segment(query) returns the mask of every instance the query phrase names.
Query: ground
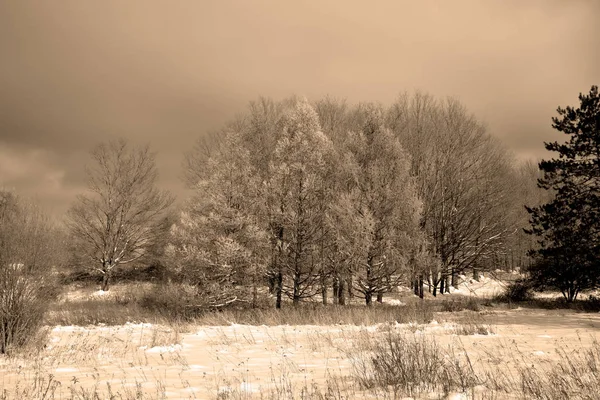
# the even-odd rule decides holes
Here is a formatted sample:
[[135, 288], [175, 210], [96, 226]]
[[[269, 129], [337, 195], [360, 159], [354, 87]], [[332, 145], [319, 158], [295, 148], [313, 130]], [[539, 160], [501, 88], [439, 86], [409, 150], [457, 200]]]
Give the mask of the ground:
[[[340, 325], [256, 326], [225, 323], [221, 326], [203, 326], [192, 324], [163, 325], [144, 323], [132, 323], [116, 326], [62, 326], [48, 327], [45, 347], [34, 354], [0, 358], [1, 389], [5, 398], [52, 398], [46, 393], [53, 393], [55, 398], [181, 398], [185, 399], [312, 398], [403, 398], [388, 388], [369, 388], [359, 382], [372, 372], [368, 367], [376, 343], [383, 343], [391, 336], [432, 339], [447, 358], [455, 357], [461, 369], [468, 365], [480, 379], [463, 390], [454, 389], [445, 393], [438, 388], [411, 393], [414, 398], [523, 398], [517, 377], [532, 368], [537, 371], [550, 370], [568, 354], [587, 348], [593, 348], [600, 332], [600, 314], [560, 310], [512, 309], [504, 307], [486, 307], [480, 311], [436, 312], [430, 322], [420, 324], [391, 322], [368, 325]], [[90, 291], [86, 296], [109, 296]], [[512, 379], [512, 385], [500, 383]], [[488, 288], [496, 285], [487, 280]], [[391, 304], [402, 304], [399, 299]]]

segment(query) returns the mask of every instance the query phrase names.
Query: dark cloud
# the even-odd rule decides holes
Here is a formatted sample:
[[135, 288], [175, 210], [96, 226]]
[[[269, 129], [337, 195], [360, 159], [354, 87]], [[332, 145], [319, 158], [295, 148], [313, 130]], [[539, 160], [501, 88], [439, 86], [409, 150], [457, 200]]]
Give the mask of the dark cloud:
[[354, 101], [365, 100], [391, 102], [400, 91], [420, 89], [438, 96], [457, 96], [522, 158], [543, 156], [543, 141], [561, 138], [550, 130], [550, 118], [558, 105], [575, 104], [577, 94], [600, 82], [600, 3], [592, 1], [399, 1], [393, 0], [368, 3], [357, 1], [248, 2], [244, 1], [114, 1], [84, 2], [75, 0], [56, 2], [1, 2], [0, 14], [0, 183], [42, 198], [57, 213], [63, 212], [82, 185], [85, 154], [95, 143], [114, 137], [126, 137], [135, 143], [149, 142], [158, 153], [162, 185], [182, 194], [183, 187], [179, 179], [182, 155], [202, 133], [218, 127], [245, 107], [248, 101], [262, 95], [280, 98], [297, 92], [313, 99], [328, 94]]

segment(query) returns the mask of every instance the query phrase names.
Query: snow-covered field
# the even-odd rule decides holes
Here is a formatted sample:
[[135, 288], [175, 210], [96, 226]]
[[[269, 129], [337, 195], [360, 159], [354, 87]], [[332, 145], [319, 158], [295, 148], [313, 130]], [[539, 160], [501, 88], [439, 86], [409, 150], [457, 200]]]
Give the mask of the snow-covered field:
[[[567, 354], [596, 346], [600, 363], [600, 347], [596, 342], [600, 333], [600, 314], [557, 310], [487, 308], [483, 311], [436, 312], [433, 321], [423, 324], [390, 322], [373, 325], [336, 325], [258, 326], [231, 324], [220, 326], [205, 326], [178, 324], [170, 326], [130, 323], [118, 326], [64, 326], [48, 327], [43, 350], [25, 355], [0, 358], [0, 398], [51, 398], [50, 393], [56, 398], [121, 398], [125, 399], [154, 398], [193, 399], [310, 398], [329, 394], [331, 398], [395, 398], [392, 391], [378, 391], [360, 386], [359, 381], [372, 357], [374, 345], [384, 342], [393, 334], [432, 339], [444, 353], [445, 358], [454, 357], [480, 376], [513, 379], [525, 368], [534, 371], [550, 371]], [[491, 297], [501, 292], [506, 284], [489, 276], [483, 276], [477, 281], [463, 276], [457, 288], [451, 288], [451, 296]], [[443, 395], [438, 391], [421, 393], [419, 398], [522, 398], [516, 393], [490, 392], [495, 385], [487, 378], [467, 390]], [[65, 292], [59, 303], [84, 300], [110, 301], [132, 289], [124, 284], [107, 293], [87, 287]], [[406, 288], [394, 297], [386, 296], [383, 303], [401, 308], [413, 294]]]
[[135, 398], [143, 394], [152, 398], [259, 398], [270, 392], [272, 398], [289, 398], [290, 392], [298, 395], [307, 388], [319, 388], [324, 391], [334, 383], [340, 392], [351, 397], [373, 397], [370, 393], [357, 387], [353, 380], [353, 370], [364, 360], [366, 344], [386, 337], [389, 332], [404, 332], [409, 335], [428, 335], [442, 347], [466, 351], [476, 369], [493, 365], [497, 368], [509, 368], [517, 357], [523, 357], [534, 363], [544, 363], [556, 358], [558, 348], [590, 345], [600, 331], [600, 315], [553, 311], [505, 310], [476, 316], [489, 327], [487, 334], [457, 334], [457, 327], [473, 316], [470, 312], [438, 314], [441, 320], [422, 325], [392, 323], [369, 326], [248, 326], [240, 325], [218, 326], [187, 326], [184, 333], [173, 328], [149, 324], [129, 324], [113, 327], [101, 326], [85, 327], [59, 326], [49, 330], [48, 345], [40, 354], [26, 358], [0, 358], [1, 389], [16, 399], [20, 390], [28, 385], [55, 385], [56, 398], [72, 398], [74, 393], [100, 393], [102, 398], [110, 398], [110, 393], [118, 393], [123, 398]]

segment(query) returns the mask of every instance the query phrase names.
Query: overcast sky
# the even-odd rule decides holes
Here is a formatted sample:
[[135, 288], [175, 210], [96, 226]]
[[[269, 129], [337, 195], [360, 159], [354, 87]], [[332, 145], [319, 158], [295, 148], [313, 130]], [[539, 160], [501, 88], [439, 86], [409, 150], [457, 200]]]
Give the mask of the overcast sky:
[[84, 186], [84, 168], [89, 150], [100, 141], [118, 137], [128, 138], [135, 144], [149, 143], [157, 153], [161, 185], [182, 197], [186, 195], [180, 178], [182, 156], [205, 131], [218, 128], [260, 95], [280, 99], [294, 93], [315, 99], [328, 94], [354, 102], [365, 100], [389, 103], [402, 91], [422, 90], [439, 97], [456, 96], [522, 159], [546, 156], [542, 141], [562, 139], [549, 127], [557, 105], [577, 105], [577, 95], [600, 81], [600, 0], [378, 1], [291, 1], [200, 1], [120, 1], [24, 1], [0, 0], [0, 186], [27, 196], [34, 196], [55, 215], [61, 215]]

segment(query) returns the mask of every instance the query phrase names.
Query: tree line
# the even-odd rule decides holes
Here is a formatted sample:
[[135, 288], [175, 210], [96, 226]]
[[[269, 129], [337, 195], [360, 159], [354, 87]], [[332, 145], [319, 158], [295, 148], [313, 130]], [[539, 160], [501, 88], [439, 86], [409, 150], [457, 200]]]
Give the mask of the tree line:
[[527, 272], [519, 284], [538, 290], [560, 290], [567, 301], [574, 301], [581, 291], [598, 288], [600, 281], [600, 98], [597, 85], [587, 94], [579, 94], [579, 107], [558, 108], [552, 127], [568, 136], [568, 141], [544, 143], [547, 150], [558, 153], [558, 158], [521, 163], [456, 99], [438, 99], [426, 94], [402, 95], [390, 106], [372, 103], [350, 104], [330, 97], [311, 102], [295, 96], [278, 102], [263, 97], [251, 103], [246, 111], [215, 132], [204, 135], [184, 158], [185, 181], [193, 193], [182, 205], [174, 206], [174, 196], [158, 188], [155, 155], [147, 147], [135, 147], [122, 140], [101, 144], [92, 151], [86, 192], [79, 196], [68, 211], [65, 225], [52, 220], [33, 202], [0, 187], [0, 353], [24, 344], [38, 327], [49, 304], [58, 294], [55, 269], [85, 268], [102, 277], [101, 289], [108, 290], [113, 276], [123, 265], [159, 265], [168, 271], [167, 279], [195, 286], [201, 302], [211, 308], [239, 302], [257, 305], [257, 297], [270, 292], [278, 309], [286, 297], [294, 304], [319, 297], [323, 303], [346, 304], [348, 296], [360, 296], [368, 306], [401, 285], [413, 288], [415, 295], [447, 293], [460, 276], [503, 269]]
[[435, 296], [457, 285], [459, 275], [503, 268], [522, 268], [532, 262], [527, 253], [536, 242], [524, 240], [522, 229], [529, 220], [523, 204], [536, 205], [543, 196], [535, 185], [538, 175], [532, 164], [518, 164], [500, 141], [487, 133], [484, 126], [455, 99], [439, 100], [421, 93], [401, 96], [389, 107], [368, 102], [354, 105], [328, 97], [312, 103], [296, 96], [277, 102], [264, 98], [251, 103], [246, 111], [220, 130], [204, 136], [184, 159], [186, 181], [193, 194], [174, 217], [165, 215], [173, 198], [155, 189], [156, 171], [151, 153], [146, 149], [129, 149], [124, 141], [99, 146], [93, 154], [98, 169], [89, 171], [92, 197], [80, 197], [70, 212], [70, 225], [81, 250], [103, 275], [106, 290], [114, 268], [142, 256], [150, 248], [161, 242], [163, 260], [176, 277], [197, 286], [208, 304], [221, 305], [236, 301], [256, 302], [257, 294], [267, 287], [278, 309], [286, 297], [294, 304], [319, 296], [325, 304], [332, 289], [334, 303], [345, 304], [348, 296], [361, 296], [368, 306], [400, 285], [410, 286], [421, 298], [427, 289]]
[[390, 105], [371, 103], [352, 104], [330, 97], [314, 101], [294, 96], [277, 102], [263, 97], [250, 103], [246, 111], [217, 131], [203, 135], [184, 159], [184, 176], [192, 195], [181, 205], [173, 207], [174, 197], [156, 187], [158, 172], [149, 147], [135, 147], [122, 140], [99, 145], [92, 151], [88, 174], [88, 191], [78, 197], [67, 214], [69, 264], [87, 267], [102, 276], [102, 289], [108, 290], [114, 271], [127, 264], [156, 262], [166, 266], [172, 279], [197, 286], [206, 304], [219, 305], [237, 302], [255, 303], [260, 293], [270, 292], [278, 309], [286, 297], [294, 304], [319, 297], [323, 303], [346, 304], [348, 296], [360, 296], [368, 306], [401, 285], [411, 287], [416, 295], [448, 293], [461, 276], [499, 269], [524, 271], [540, 265], [538, 254], [546, 246], [523, 229], [530, 227], [530, 212], [549, 203], [558, 189], [536, 184], [548, 178], [533, 162], [519, 163], [498, 139], [486, 132], [485, 126], [456, 99], [439, 99], [427, 94], [401, 95]]

